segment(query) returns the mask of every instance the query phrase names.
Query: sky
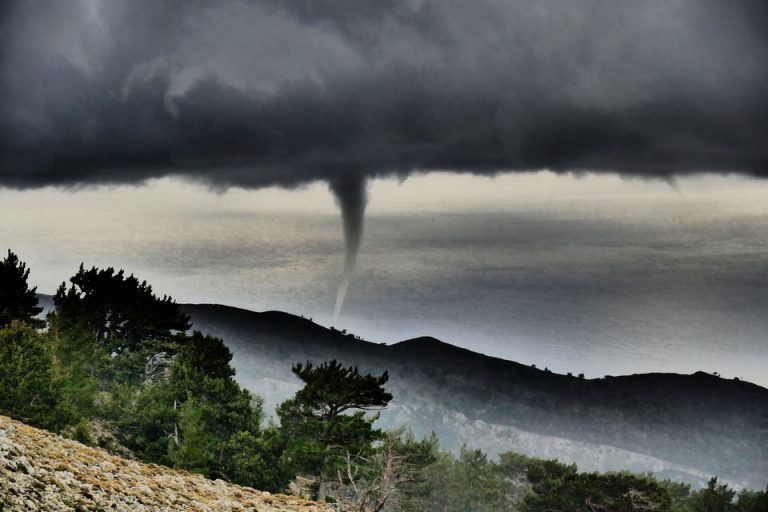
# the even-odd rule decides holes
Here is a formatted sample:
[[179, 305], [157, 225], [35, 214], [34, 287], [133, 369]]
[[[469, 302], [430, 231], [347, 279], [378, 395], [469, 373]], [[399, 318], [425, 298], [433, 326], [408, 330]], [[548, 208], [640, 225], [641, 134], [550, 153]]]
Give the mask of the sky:
[[419, 332], [506, 357], [593, 374], [614, 369], [707, 369], [758, 379], [765, 334], [763, 202], [768, 171], [768, 4], [762, 0], [357, 0], [234, 0], [223, 4], [200, 1], [8, 1], [0, 3], [0, 235], [30, 262], [41, 290], [50, 289], [73, 260], [126, 267], [182, 300], [300, 311], [388, 342]]
[[480, 352], [562, 372], [584, 373], [592, 377], [652, 371], [692, 372], [703, 370], [768, 385], [764, 369], [768, 366], [768, 256], [768, 182], [751, 178], [708, 176], [681, 179], [673, 186], [662, 180], [625, 179], [612, 175], [565, 176], [545, 172], [504, 175], [493, 178], [441, 173], [413, 176], [404, 181], [382, 179], [371, 182], [365, 232], [341, 319], [334, 324], [333, 310], [345, 252], [339, 211], [328, 185], [319, 182], [299, 189], [232, 189], [217, 194], [198, 184], [165, 178], [142, 186], [112, 186], [73, 191], [54, 189], [0, 192], [0, 204], [13, 214], [0, 217], [0, 238], [31, 266], [30, 282], [49, 294], [81, 264], [125, 268], [181, 302], [223, 303], [258, 311], [276, 309], [304, 315], [323, 325], [346, 328], [374, 342], [393, 342], [427, 334]]

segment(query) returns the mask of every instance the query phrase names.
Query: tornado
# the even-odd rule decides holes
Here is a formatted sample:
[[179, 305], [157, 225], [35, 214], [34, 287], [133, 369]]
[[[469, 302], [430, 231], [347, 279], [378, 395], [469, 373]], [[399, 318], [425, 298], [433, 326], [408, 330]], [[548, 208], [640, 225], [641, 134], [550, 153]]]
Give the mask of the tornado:
[[343, 275], [337, 293], [334, 311], [334, 323], [338, 322], [355, 265], [361, 242], [364, 226], [364, 215], [367, 202], [366, 179], [362, 176], [349, 174], [330, 181], [329, 186], [335, 197], [340, 208], [342, 218], [346, 251], [345, 255]]

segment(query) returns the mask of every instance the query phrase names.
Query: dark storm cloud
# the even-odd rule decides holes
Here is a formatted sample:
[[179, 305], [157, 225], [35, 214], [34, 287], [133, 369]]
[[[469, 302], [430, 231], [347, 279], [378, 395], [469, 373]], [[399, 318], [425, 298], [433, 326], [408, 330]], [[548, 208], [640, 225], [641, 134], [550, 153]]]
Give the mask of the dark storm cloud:
[[219, 186], [294, 185], [317, 179], [356, 182], [366, 176], [438, 169], [484, 173], [523, 169], [590, 170], [664, 176], [703, 170], [768, 175], [768, 8], [763, 0], [689, 0], [609, 1], [587, 0], [468, 1], [428, 0], [173, 2], [72, 1], [68, 2], [4, 2], [0, 8], [0, 186], [29, 187], [139, 181], [174, 173]]

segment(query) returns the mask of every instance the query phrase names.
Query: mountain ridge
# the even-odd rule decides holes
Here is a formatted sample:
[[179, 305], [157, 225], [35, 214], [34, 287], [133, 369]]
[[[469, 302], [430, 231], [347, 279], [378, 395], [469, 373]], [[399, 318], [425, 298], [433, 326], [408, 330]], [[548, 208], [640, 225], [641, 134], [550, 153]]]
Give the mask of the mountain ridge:
[[[388, 411], [382, 413], [382, 423], [389, 428], [405, 424], [420, 436], [436, 431], [442, 443], [456, 451], [464, 442], [492, 453], [516, 449], [533, 456], [544, 455], [578, 463], [586, 470], [666, 471], [657, 461], [666, 461], [670, 471], [690, 469], [688, 481], [703, 484], [703, 474], [718, 475], [738, 486], [763, 487], [768, 480], [768, 390], [752, 383], [705, 374], [645, 373], [589, 379], [561, 374], [474, 352], [425, 335], [389, 345], [362, 340], [350, 333], [317, 325], [312, 320], [282, 312], [257, 312], [211, 304], [181, 306], [192, 317], [194, 328], [223, 338], [234, 354], [233, 364], [241, 384], [264, 397], [267, 412], [298, 389], [298, 382], [289, 371], [292, 363], [306, 360], [319, 361], [333, 358], [371, 372], [390, 371], [389, 386], [395, 397]], [[596, 445], [605, 453], [592, 460], [585, 454]], [[638, 462], [622, 465], [622, 458]], [[455, 418], [466, 418], [460, 426]]]

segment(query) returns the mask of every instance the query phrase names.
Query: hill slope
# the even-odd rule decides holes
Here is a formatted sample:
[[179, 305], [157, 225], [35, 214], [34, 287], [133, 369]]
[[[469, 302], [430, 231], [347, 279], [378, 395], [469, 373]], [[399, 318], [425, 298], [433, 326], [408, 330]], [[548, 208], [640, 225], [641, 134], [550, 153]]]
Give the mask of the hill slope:
[[104, 450], [90, 448], [81, 444], [0, 416], [0, 510], [9, 511], [109, 510], [138, 512], [147, 511], [179, 511], [218, 512], [222, 511], [297, 512], [330, 512], [329, 508], [316, 503], [290, 497], [270, 494], [216, 480], [212, 481], [200, 476], [155, 465], [138, 463], [110, 455]]
[[289, 370], [292, 363], [304, 360], [320, 361], [334, 358], [372, 372], [390, 371], [388, 387], [396, 397], [381, 419], [385, 426], [407, 425], [419, 436], [437, 432], [444, 447], [456, 449], [463, 443], [494, 453], [511, 450], [531, 455], [577, 462], [582, 469], [649, 471], [661, 476], [699, 483], [716, 474], [737, 485], [762, 488], [768, 483], [768, 390], [749, 383], [722, 379], [702, 372], [691, 375], [653, 374], [587, 379], [555, 374], [512, 362], [482, 355], [426, 337], [387, 346], [368, 342], [280, 311], [259, 313], [218, 305], [184, 305], [196, 328], [223, 338], [233, 352], [238, 381], [265, 398], [265, 410], [271, 413], [276, 404], [292, 395], [300, 386]]

